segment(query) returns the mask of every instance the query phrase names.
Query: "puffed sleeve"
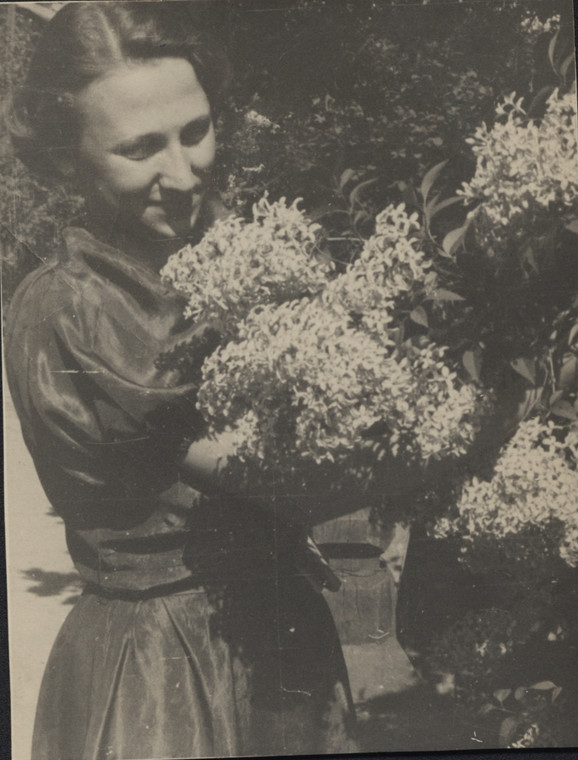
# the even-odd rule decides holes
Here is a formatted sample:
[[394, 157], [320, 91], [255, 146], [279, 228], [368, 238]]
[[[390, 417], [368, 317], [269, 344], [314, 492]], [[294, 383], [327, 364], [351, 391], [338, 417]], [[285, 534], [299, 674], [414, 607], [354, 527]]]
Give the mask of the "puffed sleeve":
[[97, 250], [91, 259], [90, 252], [71, 266], [46, 266], [29, 276], [16, 293], [7, 315], [5, 348], [9, 387], [21, 422], [23, 434], [44, 487], [55, 509], [70, 521], [91, 522], [96, 511], [108, 510], [119, 522], [142, 518], [141, 512], [177, 479], [178, 458], [184, 441], [203, 435], [203, 423], [195, 405], [195, 385], [183, 382], [178, 371], [158, 368], [158, 357], [182, 338], [178, 328], [181, 308], [164, 295], [157, 281], [128, 265], [123, 268]]

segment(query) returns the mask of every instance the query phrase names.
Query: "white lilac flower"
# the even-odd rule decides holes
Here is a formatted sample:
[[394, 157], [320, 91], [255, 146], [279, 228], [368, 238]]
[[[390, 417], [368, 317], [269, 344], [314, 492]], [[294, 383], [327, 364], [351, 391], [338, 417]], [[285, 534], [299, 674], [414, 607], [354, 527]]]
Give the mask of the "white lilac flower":
[[377, 216], [375, 233], [366, 241], [360, 255], [348, 268], [344, 275], [335, 279], [329, 289], [329, 297], [339, 300], [345, 307], [354, 312], [364, 313], [377, 309], [386, 311], [400, 299], [421, 289], [432, 289], [435, 281], [431, 263], [421, 249], [419, 239], [415, 233], [419, 231], [417, 214], [407, 215], [404, 204], [395, 207], [391, 204]]
[[215, 431], [241, 422], [244, 440], [239, 442], [243, 458], [281, 464], [294, 458], [322, 462], [346, 458], [359, 444], [365, 431], [378, 422], [386, 422], [392, 454], [419, 461], [426, 461], [432, 457], [461, 455], [471, 444], [480, 412], [479, 394], [470, 388], [457, 389], [456, 379], [445, 363], [442, 351], [429, 346], [412, 359], [400, 357], [388, 341], [380, 340], [352, 323], [349, 313], [338, 304], [330, 306], [322, 300], [302, 300], [280, 305], [269, 305], [253, 310], [240, 327], [238, 339], [218, 349], [205, 363], [198, 405]]
[[550, 33], [559, 29], [560, 25], [560, 14], [555, 14], [544, 21], [541, 21], [537, 16], [532, 13], [528, 13], [521, 21], [521, 29], [530, 41], [534, 42], [542, 35], [546, 33]]
[[245, 122], [249, 125], [258, 129], [267, 129], [273, 132], [276, 132], [280, 130], [280, 126], [272, 121], [267, 117], [261, 114], [254, 109], [252, 109], [245, 113]]
[[496, 123], [490, 128], [484, 123], [468, 141], [476, 158], [475, 176], [459, 190], [467, 202], [478, 202], [478, 206], [469, 214], [477, 219], [482, 243], [505, 248], [510, 247], [515, 228], [530, 231], [536, 213], [546, 211], [556, 204], [567, 210], [578, 210], [578, 164], [576, 118], [576, 95], [572, 91], [562, 96], [556, 89], [548, 99], [546, 113], [540, 122], [530, 119], [522, 107], [522, 100], [512, 93], [496, 109]]
[[161, 272], [162, 277], [186, 296], [188, 302], [185, 314], [201, 321], [210, 321], [225, 334], [235, 334], [237, 324], [258, 304], [279, 303], [319, 291], [326, 283], [330, 266], [318, 256], [317, 245], [321, 228], [316, 224], [311, 223], [297, 207], [297, 201], [288, 207], [284, 199], [272, 204], [265, 197], [254, 206], [252, 223], [235, 216], [217, 221], [198, 245], [185, 247], [171, 257]]
[[521, 423], [516, 433], [500, 454], [490, 481], [481, 481], [474, 477], [463, 485], [457, 504], [458, 517], [452, 521], [446, 519], [438, 523], [436, 533], [441, 537], [456, 534], [470, 540], [477, 536], [491, 537], [499, 541], [519, 534], [531, 526], [548, 531], [553, 523], [562, 526], [563, 534], [558, 553], [566, 563], [574, 567], [578, 566], [578, 472], [576, 468], [575, 432], [571, 431], [560, 441], [553, 422], [543, 423], [536, 417]]

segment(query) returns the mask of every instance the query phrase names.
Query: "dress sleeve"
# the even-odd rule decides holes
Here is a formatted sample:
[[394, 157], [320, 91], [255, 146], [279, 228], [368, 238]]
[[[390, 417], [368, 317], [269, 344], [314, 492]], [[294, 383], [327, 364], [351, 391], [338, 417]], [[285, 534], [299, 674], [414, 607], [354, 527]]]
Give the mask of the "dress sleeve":
[[33, 274], [16, 294], [8, 314], [6, 329], [7, 371], [11, 393], [21, 421], [24, 436], [47, 494], [57, 511], [82, 512], [82, 503], [141, 503], [154, 499], [176, 480], [179, 455], [184, 441], [203, 435], [203, 423], [195, 405], [195, 386], [181, 382], [178, 371], [158, 369], [155, 361], [171, 333], [167, 315], [116, 297], [114, 288], [102, 289], [102, 283], [69, 276], [59, 268], [45, 268]]

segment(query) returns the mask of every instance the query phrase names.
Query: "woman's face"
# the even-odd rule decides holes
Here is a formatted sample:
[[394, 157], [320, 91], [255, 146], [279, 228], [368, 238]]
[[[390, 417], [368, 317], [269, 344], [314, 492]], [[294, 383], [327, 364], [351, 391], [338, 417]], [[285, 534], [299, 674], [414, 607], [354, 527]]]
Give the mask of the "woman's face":
[[179, 58], [162, 58], [140, 63], [131, 63], [116, 68], [107, 76], [94, 81], [78, 94], [76, 101], [81, 120], [81, 133], [77, 158], [78, 174], [88, 199], [99, 212], [122, 221], [128, 228], [158, 239], [186, 238], [196, 224], [215, 155], [215, 138], [209, 103], [190, 62]]

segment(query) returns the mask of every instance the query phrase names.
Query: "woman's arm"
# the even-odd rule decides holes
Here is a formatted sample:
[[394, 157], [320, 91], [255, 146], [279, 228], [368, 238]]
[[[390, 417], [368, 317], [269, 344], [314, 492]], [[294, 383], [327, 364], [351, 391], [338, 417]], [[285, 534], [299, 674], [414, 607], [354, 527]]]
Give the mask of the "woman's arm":
[[278, 495], [270, 483], [258, 478], [251, 479], [250, 483], [236, 477], [227, 466], [236, 455], [235, 432], [224, 432], [218, 435], [200, 439], [190, 444], [180, 464], [183, 480], [189, 485], [210, 496], [226, 496], [232, 500], [247, 501], [269, 512], [275, 511], [283, 521], [300, 525], [310, 524], [310, 509], [303, 510], [299, 503], [305, 495], [293, 496], [289, 499]]
[[[420, 487], [422, 480], [421, 470], [417, 467], [408, 467], [395, 458], [386, 462], [377, 460], [374, 446], [369, 442], [357, 452], [357, 462], [353, 461], [349, 470], [340, 472], [340, 477], [336, 479], [335, 470], [324, 472], [321, 468], [309, 467], [306, 479], [308, 486], [301, 487], [297, 485], [288, 492], [287, 488], [276, 488], [274, 482], [265, 478], [254, 477], [242, 482], [229, 471], [227, 466], [236, 453], [234, 432], [226, 432], [211, 438], [200, 439], [190, 445], [181, 462], [182, 478], [190, 485], [208, 495], [225, 495], [233, 499], [248, 500], [269, 512], [274, 511], [280, 519], [292, 524], [313, 526], [377, 503], [386, 495], [411, 498], [411, 493]], [[373, 470], [374, 479], [369, 488], [365, 491], [367, 467]]]

